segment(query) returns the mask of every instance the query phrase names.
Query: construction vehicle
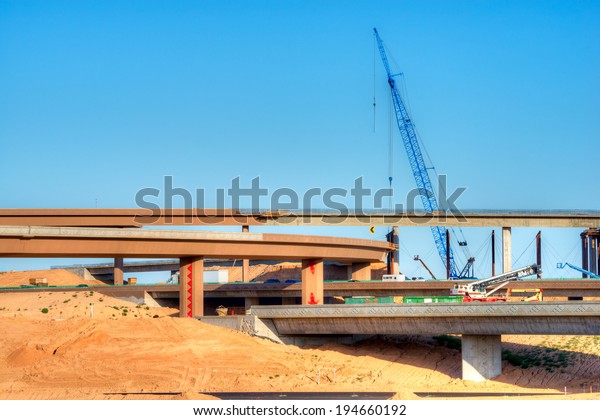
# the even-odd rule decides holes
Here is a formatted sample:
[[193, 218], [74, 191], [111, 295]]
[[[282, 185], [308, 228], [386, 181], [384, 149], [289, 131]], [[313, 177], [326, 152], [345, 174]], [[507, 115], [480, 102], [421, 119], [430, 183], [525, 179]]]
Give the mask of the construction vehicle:
[[[536, 264], [533, 264], [528, 266], [495, 276], [489, 278], [476, 281], [463, 285], [455, 284], [451, 291], [451, 295], [458, 296], [463, 296], [463, 302], [485, 302], [506, 301], [507, 296], [494, 296], [493, 294], [510, 282], [520, 278], [541, 273], [541, 267]], [[488, 292], [487, 288], [497, 286]]]
[[[446, 211], [439, 208], [428, 170], [433, 169], [426, 166], [417, 135], [416, 129], [399, 92], [395, 79], [398, 74], [392, 74], [383, 43], [375, 27], [374, 33], [382, 61], [386, 71], [395, 113], [397, 124], [409, 162], [425, 212], [432, 214]], [[470, 273], [474, 259], [470, 258], [465, 267], [459, 271], [456, 264], [452, 250], [449, 245], [447, 230], [439, 226], [431, 226], [431, 231], [440, 257], [449, 270], [449, 278], [454, 279], [460, 278], [473, 277]], [[460, 241], [458, 246], [467, 246], [467, 241]]]
[[30, 285], [33, 286], [41, 287], [48, 286], [48, 282], [46, 278], [30, 278], [29, 281]]
[[557, 267], [558, 269], [562, 269], [566, 266], [567, 266], [588, 276], [591, 278], [596, 279], [600, 279], [600, 276], [592, 272], [571, 264], [567, 262], [563, 263], [557, 263]]
[[407, 280], [405, 275], [400, 273], [401, 274], [387, 274], [382, 276], [382, 281], [386, 282], [389, 281], [405, 281]]
[[431, 278], [434, 280], [438, 280], [422, 259], [420, 259], [419, 255], [415, 255], [414, 258], [415, 261], [419, 261], [431, 276]]
[[519, 296], [521, 301], [527, 301], [525, 302], [534, 301], [543, 301], [543, 289], [508, 289], [506, 297], [507, 301], [513, 293], [522, 294], [529, 294], [529, 296]]

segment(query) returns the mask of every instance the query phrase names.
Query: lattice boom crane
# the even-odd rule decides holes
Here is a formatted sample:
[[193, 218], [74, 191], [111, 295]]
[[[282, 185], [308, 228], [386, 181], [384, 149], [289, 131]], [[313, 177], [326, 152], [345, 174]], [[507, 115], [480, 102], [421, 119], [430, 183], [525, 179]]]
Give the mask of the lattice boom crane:
[[[437, 200], [435, 196], [429, 174], [419, 144], [414, 125], [396, 86], [396, 82], [390, 68], [386, 53], [381, 39], [376, 28], [374, 28], [374, 32], [379, 50], [388, 78], [388, 83], [390, 87], [394, 107], [396, 120], [409, 161], [425, 211], [431, 213], [439, 210]], [[447, 252], [446, 243], [446, 230], [438, 226], [432, 226], [431, 229], [438, 252], [445, 265]], [[450, 248], [450, 278], [458, 278], [460, 274], [455, 263], [452, 250]]]

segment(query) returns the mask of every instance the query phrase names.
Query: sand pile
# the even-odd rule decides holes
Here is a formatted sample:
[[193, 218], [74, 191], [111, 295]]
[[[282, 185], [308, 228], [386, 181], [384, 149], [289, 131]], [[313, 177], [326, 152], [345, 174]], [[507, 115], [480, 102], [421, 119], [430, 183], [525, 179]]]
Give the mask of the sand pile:
[[97, 280], [84, 280], [77, 275], [64, 269], [51, 269], [47, 270], [15, 271], [0, 273], [0, 287], [4, 287], [26, 285], [30, 285], [29, 278], [46, 278], [48, 281], [48, 285], [55, 286], [72, 286], [80, 284], [97, 285], [104, 285], [104, 282]]
[[[349, 346], [333, 344], [310, 348], [280, 345], [240, 333], [204, 324], [196, 320], [176, 318], [177, 309], [153, 308], [112, 298], [90, 290], [75, 292], [0, 293], [0, 399], [113, 399], [206, 398], [209, 392], [280, 391], [331, 391], [394, 392], [397, 398], [414, 399], [440, 392], [545, 393], [541, 398], [565, 398], [562, 393], [563, 388], [586, 393], [566, 396], [570, 398], [600, 399], [600, 393], [589, 394], [589, 385], [600, 390], [600, 337], [504, 336], [503, 343], [511, 362], [524, 361], [529, 367], [513, 366], [507, 359], [504, 363], [503, 376], [480, 384], [461, 380], [461, 352], [453, 347], [455, 338], [444, 340], [422, 337], [400, 337], [395, 341], [376, 339]], [[89, 303], [94, 304], [94, 319], [89, 316]]]

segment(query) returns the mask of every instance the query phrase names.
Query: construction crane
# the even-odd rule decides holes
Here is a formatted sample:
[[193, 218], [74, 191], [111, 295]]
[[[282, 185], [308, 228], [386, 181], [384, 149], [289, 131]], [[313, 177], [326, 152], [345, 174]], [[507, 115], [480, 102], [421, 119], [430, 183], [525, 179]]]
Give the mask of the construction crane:
[[[482, 301], [480, 302], [491, 301], [506, 300], [506, 297], [492, 297], [493, 294], [511, 281], [524, 277], [541, 273], [541, 267], [536, 264], [534, 264], [485, 279], [480, 280], [463, 285], [455, 284], [451, 292], [452, 295], [464, 295], [463, 302]], [[490, 286], [496, 286], [493, 290], [487, 291]]]
[[433, 280], [438, 280], [422, 259], [420, 259], [419, 255], [415, 255], [414, 258], [415, 261], [419, 261], [431, 276]]
[[[397, 123], [408, 158], [425, 211], [429, 214], [440, 210], [438, 204], [421, 150], [414, 125], [405, 105], [399, 93], [394, 77], [398, 75], [392, 74], [383, 43], [375, 27], [374, 32], [381, 58], [387, 74]], [[447, 232], [444, 228], [432, 225], [431, 229], [437, 249], [442, 260], [446, 265], [447, 254], [449, 253], [449, 278], [463, 278], [468, 275], [473, 262], [471, 259], [468, 263], [468, 268], [458, 271], [452, 250], [447, 248], [446, 243]]]
[[600, 276], [592, 272], [571, 264], [567, 262], [563, 263], [557, 263], [557, 267], [558, 269], [562, 269], [566, 266], [567, 266], [575, 270], [587, 275], [591, 278], [596, 279], [600, 279]]

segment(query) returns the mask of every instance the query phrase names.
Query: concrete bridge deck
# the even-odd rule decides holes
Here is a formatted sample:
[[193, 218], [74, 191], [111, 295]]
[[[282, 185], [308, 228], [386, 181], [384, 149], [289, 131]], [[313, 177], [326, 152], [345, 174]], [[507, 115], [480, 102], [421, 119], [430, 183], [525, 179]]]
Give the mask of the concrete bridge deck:
[[388, 242], [360, 239], [324, 236], [251, 233], [247, 232], [239, 233], [169, 230], [154, 230], [111, 228], [8, 226], [0, 226], [0, 257], [6, 258], [45, 257], [113, 257], [117, 255], [122, 258], [178, 258], [186, 256], [201, 256], [208, 258], [268, 260], [280, 259], [285, 260], [321, 259], [342, 262], [379, 262], [384, 261], [390, 246]]
[[132, 208], [128, 209], [0, 209], [0, 225], [16, 226], [128, 227], [179, 225], [262, 226], [328, 226], [343, 225], [366, 226], [459, 226], [490, 227], [555, 227], [600, 228], [600, 212], [590, 210], [584, 211], [548, 210], [474, 210], [456, 214], [412, 212], [401, 212], [397, 213], [349, 210], [341, 215], [336, 211], [249, 211], [230, 209], [153, 209]]
[[272, 320], [279, 334], [290, 335], [313, 334], [417, 334], [428, 335], [451, 334], [488, 335], [517, 334], [555, 335], [600, 335], [600, 301], [580, 301], [576, 302], [506, 302], [484, 303], [445, 303], [421, 304], [333, 305], [259, 306], [251, 308], [251, 314], [259, 318]]
[[564, 302], [466, 303], [405, 304], [401, 305], [329, 305], [261, 306], [252, 307], [249, 315], [242, 317], [202, 317], [203, 322], [234, 328], [272, 339], [276, 338], [312, 335], [326, 336], [355, 335], [359, 336], [412, 334], [425, 335], [462, 334], [462, 379], [481, 382], [498, 376], [502, 373], [501, 338], [502, 334], [587, 335], [600, 335], [600, 302], [575, 302]]
[[[324, 297], [342, 296], [346, 297], [357, 296], [374, 296], [378, 297], [395, 296], [447, 296], [455, 281], [427, 281], [393, 282], [370, 281], [342, 282], [324, 282]], [[224, 298], [301, 297], [302, 288], [300, 283], [291, 284], [281, 283], [228, 283], [224, 284], [204, 283], [204, 297], [209, 298]], [[505, 293], [507, 289], [542, 289], [545, 297], [600, 297], [600, 280], [535, 280], [511, 282], [499, 291]], [[95, 291], [117, 295], [127, 295], [143, 298], [145, 291], [156, 298], [179, 298], [180, 288], [178, 284], [136, 284], [138, 285], [117, 286], [107, 285], [91, 286]], [[29, 291], [33, 292], [52, 289], [37, 288], [33, 289], [0, 289], [0, 293], [8, 293], [18, 291]]]

